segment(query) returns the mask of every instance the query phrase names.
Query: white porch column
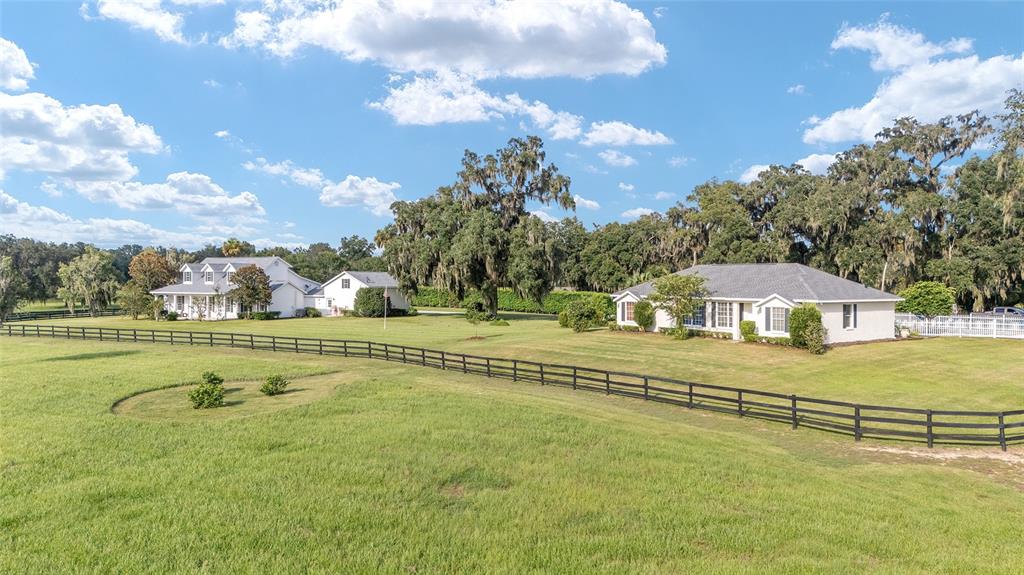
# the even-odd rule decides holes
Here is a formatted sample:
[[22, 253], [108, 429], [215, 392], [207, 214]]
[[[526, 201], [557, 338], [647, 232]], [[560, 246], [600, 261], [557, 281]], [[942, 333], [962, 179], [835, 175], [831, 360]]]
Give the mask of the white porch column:
[[737, 340], [741, 339], [739, 324], [741, 319], [742, 307], [743, 304], [739, 302], [732, 302], [731, 304], [733, 308], [732, 313], [733, 320], [732, 325], [732, 339]]

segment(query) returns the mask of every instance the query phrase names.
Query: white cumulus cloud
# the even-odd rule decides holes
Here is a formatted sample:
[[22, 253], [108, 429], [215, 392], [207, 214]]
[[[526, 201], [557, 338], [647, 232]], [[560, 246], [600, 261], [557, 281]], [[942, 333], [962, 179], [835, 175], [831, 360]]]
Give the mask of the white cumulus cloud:
[[621, 217], [631, 219], [635, 219], [643, 216], [648, 215], [655, 213], [655, 211], [651, 209], [642, 207], [639, 207], [628, 210], [621, 213]]
[[27, 90], [29, 81], [34, 78], [34, 67], [23, 50], [13, 42], [0, 37], [0, 89], [15, 91]]
[[655, 30], [642, 12], [613, 0], [594, 0], [551, 3], [522, 3], [478, 1], [454, 2], [345, 2], [329, 3], [295, 0], [287, 2], [267, 2], [255, 9], [241, 8], [236, 12], [234, 31], [220, 40], [223, 46], [261, 48], [281, 57], [289, 57], [305, 46], [317, 47], [354, 62], [370, 61], [399, 72], [432, 73], [454, 71], [478, 78], [497, 77], [536, 78], [565, 76], [587, 78], [608, 74], [636, 75], [665, 62], [668, 50], [655, 39]]
[[600, 204], [596, 201], [587, 199], [579, 195], [574, 195], [574, 199], [577, 206], [591, 210], [596, 210], [600, 209]]
[[757, 179], [758, 175], [762, 172], [770, 168], [770, 165], [760, 164], [756, 164], [749, 167], [739, 176], [738, 180], [743, 183], [749, 183]]
[[363, 177], [348, 175], [345, 179], [337, 183], [333, 183], [323, 188], [320, 195], [320, 200], [323, 205], [331, 207], [363, 206], [377, 216], [384, 216], [390, 214], [390, 205], [398, 200], [393, 192], [401, 187], [397, 182], [382, 182], [373, 177]]
[[615, 150], [609, 149], [598, 153], [598, 155], [606, 164], [617, 167], [627, 167], [635, 165], [637, 162], [633, 157]]
[[582, 139], [580, 143], [586, 146], [623, 146], [638, 145], [642, 146], [653, 145], [664, 145], [673, 143], [672, 139], [660, 132], [635, 127], [629, 123], [618, 121], [610, 121], [606, 122], [595, 122], [591, 124], [589, 129]]
[[814, 175], [822, 175], [826, 174], [830, 165], [835, 162], [838, 154], [811, 154], [794, 162], [800, 165]]
[[618, 189], [625, 192], [631, 192], [635, 189], [635, 185], [623, 182], [618, 182]]
[[930, 43], [920, 33], [883, 21], [872, 26], [860, 27], [844, 27], [833, 42], [833, 49], [857, 49], [872, 53], [871, 68], [888, 74], [867, 103], [834, 112], [823, 119], [813, 116], [806, 121], [811, 126], [803, 133], [803, 141], [813, 144], [853, 141], [873, 141], [876, 134], [899, 117], [912, 116], [923, 122], [931, 122], [945, 116], [969, 112], [976, 109], [985, 114], [999, 113], [1008, 90], [1024, 85], [1024, 55], [999, 55], [984, 59], [971, 53], [972, 42], [959, 37], [941, 44]]

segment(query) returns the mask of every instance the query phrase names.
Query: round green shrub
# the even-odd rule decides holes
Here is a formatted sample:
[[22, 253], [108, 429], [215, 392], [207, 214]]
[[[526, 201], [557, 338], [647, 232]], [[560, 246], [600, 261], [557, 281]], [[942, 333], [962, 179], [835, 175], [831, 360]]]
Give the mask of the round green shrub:
[[[392, 311], [390, 307], [390, 298], [384, 298], [384, 288], [362, 288], [357, 291], [353, 306], [355, 314], [362, 317], [383, 317], [386, 310], [388, 315], [392, 315]], [[387, 301], [387, 310], [385, 307]]]
[[305, 317], [310, 318], [317, 318], [322, 317], [322, 313], [318, 309], [314, 307], [307, 307], [304, 309]]
[[806, 347], [810, 353], [817, 355], [824, 354], [826, 350], [825, 341], [827, 330], [820, 322], [816, 323], [813, 322], [808, 324], [804, 330], [803, 335]]
[[171, 311], [166, 313], [165, 319], [168, 321], [175, 321], [177, 320], [179, 316], [177, 312], [175, 311]]
[[260, 388], [261, 393], [270, 396], [278, 395], [283, 393], [290, 382], [282, 376], [277, 374], [268, 376]]
[[602, 324], [604, 320], [603, 310], [592, 301], [584, 300], [577, 300], [569, 303], [560, 315], [560, 325], [562, 322], [562, 313], [565, 317], [565, 326], [570, 328], [577, 333]]
[[499, 319], [497, 319], [490, 322], [491, 327], [492, 326], [501, 327], [506, 327], [510, 325], [508, 321], [503, 320]]
[[806, 303], [790, 311], [790, 338], [793, 346], [803, 348], [807, 347], [805, 332], [808, 325], [816, 324], [821, 327], [821, 311], [813, 304], [806, 304]]
[[224, 395], [223, 378], [210, 371], [202, 373], [202, 382], [190, 391], [188, 395], [194, 409], [203, 409], [220, 407], [224, 405]]
[[911, 313], [931, 317], [951, 314], [955, 303], [955, 291], [939, 282], [931, 281], [921, 281], [913, 284], [898, 293], [903, 300], [896, 304], [896, 312]]
[[647, 330], [652, 327], [655, 321], [655, 310], [652, 304], [645, 300], [637, 302], [634, 306], [633, 316], [635, 323], [643, 329]]
[[757, 333], [756, 322], [751, 320], [744, 320], [740, 322], [740, 332], [745, 342], [757, 342]]

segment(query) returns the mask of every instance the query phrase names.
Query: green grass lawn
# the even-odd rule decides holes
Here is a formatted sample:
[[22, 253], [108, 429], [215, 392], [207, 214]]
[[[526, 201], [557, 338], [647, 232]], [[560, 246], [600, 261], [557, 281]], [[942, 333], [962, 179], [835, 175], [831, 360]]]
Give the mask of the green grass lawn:
[[56, 320], [48, 323], [117, 327], [254, 333], [329, 338], [366, 339], [476, 354], [543, 361], [674, 377], [698, 382], [798, 394], [827, 399], [935, 409], [1004, 410], [1024, 408], [1024, 340], [948, 338], [866, 344], [832, 349], [825, 356], [812, 356], [805, 351], [774, 346], [695, 338], [681, 342], [658, 334], [636, 334], [599, 330], [578, 334], [558, 327], [556, 321], [507, 313], [511, 326], [472, 325], [457, 316], [424, 316], [388, 319], [386, 331], [381, 319], [329, 318], [266, 321], [160, 322], [114, 317]]
[[36, 301], [22, 301], [15, 311], [20, 312], [47, 311], [67, 310], [65, 303], [59, 300], [53, 299], [54, 300]]
[[[0, 573], [352, 573], [692, 572], [713, 573], [1012, 573], [1024, 570], [1024, 454], [1018, 446], [1005, 455], [993, 449], [878, 450], [878, 442], [853, 443], [848, 437], [627, 399], [365, 360], [158, 345], [0, 338]], [[187, 408], [184, 387], [210, 368], [225, 376], [229, 406], [198, 413]], [[611, 334], [585, 334], [579, 338], [625, 349], [691, 349], [653, 337], [612, 344]], [[273, 372], [293, 378], [293, 393], [269, 399], [254, 392], [255, 383]], [[464, 334], [454, 325], [420, 338], [455, 345]], [[434, 325], [417, 320], [389, 325], [389, 338], [411, 337], [411, 327]], [[239, 326], [293, 332], [304, 322], [279, 321]], [[987, 454], [994, 458], [930, 459], [929, 454]], [[738, 354], [783, 352], [715, 344]], [[308, 322], [341, 331], [360, 322]]]

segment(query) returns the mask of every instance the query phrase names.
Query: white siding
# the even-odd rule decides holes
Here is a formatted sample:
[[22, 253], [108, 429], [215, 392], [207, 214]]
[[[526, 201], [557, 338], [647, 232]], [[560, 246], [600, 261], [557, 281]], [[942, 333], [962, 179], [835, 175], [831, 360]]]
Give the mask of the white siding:
[[894, 338], [895, 327], [895, 302], [849, 302], [857, 304], [857, 328], [843, 328], [843, 303], [827, 303], [817, 305], [822, 312], [822, 318], [823, 326], [828, 330], [827, 343], [838, 343], [858, 341], [865, 341]]
[[[323, 286], [323, 295], [317, 296], [315, 305], [323, 315], [332, 315], [353, 309], [355, 297], [359, 289], [368, 286], [348, 274], [344, 274]], [[392, 308], [406, 309], [410, 307], [407, 298], [396, 288], [388, 288], [387, 294], [391, 301]], [[349, 279], [349, 288], [346, 289], [342, 287], [344, 279]]]

